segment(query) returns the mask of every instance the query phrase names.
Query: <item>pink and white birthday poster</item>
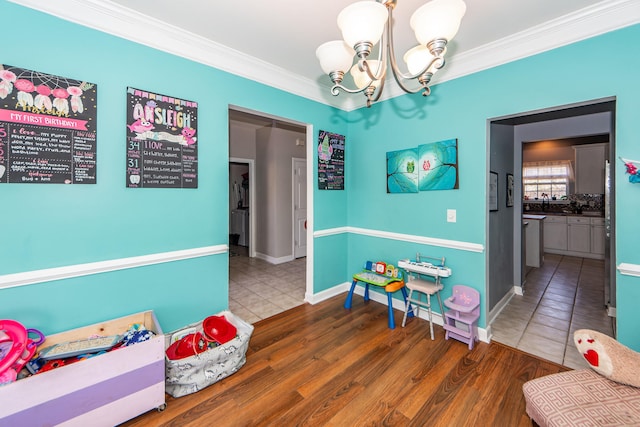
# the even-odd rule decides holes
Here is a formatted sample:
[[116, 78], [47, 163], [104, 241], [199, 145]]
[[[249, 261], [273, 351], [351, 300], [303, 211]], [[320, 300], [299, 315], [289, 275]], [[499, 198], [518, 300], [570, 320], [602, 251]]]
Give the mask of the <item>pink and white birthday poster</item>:
[[0, 183], [31, 183], [96, 184], [96, 145], [97, 89], [96, 84], [0, 64]]
[[198, 106], [197, 102], [129, 87], [127, 87], [127, 128], [126, 184], [128, 188], [187, 188], [194, 189], [198, 187], [198, 151], [197, 116]]

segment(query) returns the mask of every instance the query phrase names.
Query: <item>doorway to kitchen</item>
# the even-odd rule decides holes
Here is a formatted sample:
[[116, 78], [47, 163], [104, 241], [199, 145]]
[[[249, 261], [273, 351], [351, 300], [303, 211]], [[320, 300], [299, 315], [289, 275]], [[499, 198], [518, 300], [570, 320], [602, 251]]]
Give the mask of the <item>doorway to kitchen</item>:
[[[581, 304], [580, 309], [596, 313], [599, 320], [611, 326], [615, 315], [615, 262], [614, 244], [615, 232], [614, 192], [607, 193], [606, 189], [613, 189], [614, 162], [610, 162], [611, 174], [605, 187], [605, 159], [615, 159], [615, 97], [490, 120], [489, 157], [489, 169], [505, 176], [512, 173], [515, 184], [513, 189], [514, 207], [490, 213], [488, 223], [489, 244], [487, 253], [489, 314], [488, 321], [492, 329], [494, 339], [536, 354], [530, 349], [538, 347], [542, 353], [553, 344], [548, 340], [551, 336], [565, 348], [571, 341], [576, 325], [571, 318], [577, 303]], [[525, 200], [526, 193], [523, 182], [523, 153], [529, 143], [562, 140], [568, 145], [608, 144], [602, 160], [590, 172], [594, 174], [602, 173], [602, 187], [598, 190], [581, 191], [574, 179], [566, 200], [552, 200], [552, 195], [542, 190], [539, 200]], [[576, 214], [578, 228], [571, 230], [572, 235], [581, 232], [584, 239], [591, 239], [590, 227], [592, 219], [597, 221], [602, 240], [597, 232], [593, 241], [604, 253], [604, 259], [587, 252], [584, 246], [578, 251], [544, 251], [544, 220], [540, 229], [540, 265], [527, 268], [526, 247], [530, 246], [523, 228], [528, 221], [522, 214], [537, 214], [545, 219], [555, 213], [559, 215]], [[578, 291], [581, 282], [588, 283], [588, 293], [601, 296], [587, 299], [592, 307], [584, 307], [586, 300]], [[513, 319], [508, 318], [515, 313], [520, 317], [521, 332], [515, 331]], [[552, 306], [546, 317], [534, 315], [538, 309], [546, 310]], [[571, 150], [574, 169], [577, 156]], [[577, 205], [583, 206], [584, 212], [577, 213]], [[525, 327], [529, 332], [529, 337], [523, 334]], [[571, 283], [574, 290], [564, 289]], [[555, 228], [556, 224], [551, 220], [550, 225]], [[558, 293], [563, 302], [557, 301]], [[567, 224], [564, 233], [569, 233]]]

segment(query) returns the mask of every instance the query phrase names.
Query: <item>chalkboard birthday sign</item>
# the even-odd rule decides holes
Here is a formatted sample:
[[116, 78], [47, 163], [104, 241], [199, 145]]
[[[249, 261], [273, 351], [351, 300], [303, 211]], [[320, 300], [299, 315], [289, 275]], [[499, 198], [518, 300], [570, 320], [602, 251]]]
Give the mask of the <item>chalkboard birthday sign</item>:
[[197, 166], [198, 162], [197, 139], [197, 103], [128, 87], [127, 92], [127, 153], [126, 160], [127, 188], [197, 188]]
[[0, 183], [41, 183], [96, 184], [96, 140], [97, 88], [95, 84], [0, 64]]
[[344, 164], [345, 136], [321, 130], [319, 133], [318, 144], [318, 184], [320, 190], [344, 190]]

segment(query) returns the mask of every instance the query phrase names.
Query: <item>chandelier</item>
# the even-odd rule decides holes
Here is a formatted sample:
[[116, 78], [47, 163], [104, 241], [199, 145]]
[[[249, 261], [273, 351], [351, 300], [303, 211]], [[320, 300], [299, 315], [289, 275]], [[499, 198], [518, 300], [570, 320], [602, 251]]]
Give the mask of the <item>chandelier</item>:
[[[378, 100], [382, 92], [389, 64], [399, 86], [407, 93], [416, 93], [422, 90], [423, 97], [431, 94], [429, 85], [435, 72], [443, 67], [445, 62], [446, 45], [457, 33], [461, 20], [466, 10], [466, 5], [463, 0], [433, 0], [418, 8], [411, 17], [410, 25], [414, 32], [419, 45], [407, 51], [403, 58], [407, 65], [408, 73], [401, 72], [397, 66], [393, 45], [392, 16], [397, 0], [378, 0], [376, 1], [360, 1], [348, 6], [338, 15], [337, 22], [344, 40], [336, 40], [325, 43], [317, 48], [316, 55], [324, 72], [329, 75], [334, 85], [331, 89], [332, 95], [337, 96], [341, 90], [351, 94], [363, 92], [367, 99], [367, 107]], [[341, 84], [348, 69], [357, 88], [351, 89]], [[369, 59], [372, 49], [380, 41], [377, 59]], [[417, 80], [420, 85], [416, 88], [409, 88], [406, 83]]]

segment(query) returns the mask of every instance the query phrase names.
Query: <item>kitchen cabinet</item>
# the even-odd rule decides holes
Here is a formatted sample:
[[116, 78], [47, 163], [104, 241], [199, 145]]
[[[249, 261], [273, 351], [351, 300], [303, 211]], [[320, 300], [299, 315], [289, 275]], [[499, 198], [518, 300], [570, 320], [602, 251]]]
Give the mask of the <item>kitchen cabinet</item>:
[[602, 144], [589, 144], [573, 146], [575, 153], [575, 193], [600, 194], [604, 194], [604, 179], [605, 171], [604, 171], [606, 155], [608, 143]]
[[[546, 215], [544, 222], [543, 235], [544, 252], [563, 255], [576, 256], [597, 259], [603, 259], [605, 252], [605, 222], [603, 217], [595, 217], [571, 215], [566, 216], [562, 215]], [[527, 242], [527, 249], [531, 246]], [[523, 218], [528, 217], [524, 214]]]
[[591, 251], [591, 226], [589, 218], [571, 216], [567, 218], [567, 225], [568, 251], [590, 253]]
[[523, 219], [527, 224], [525, 228], [525, 265], [531, 267], [540, 268], [544, 261], [544, 225], [545, 215], [523, 215]]
[[600, 255], [604, 255], [605, 251], [605, 225], [604, 218], [591, 218], [591, 230], [591, 253]]
[[544, 247], [545, 251], [553, 253], [556, 251], [567, 251], [568, 247], [567, 226], [567, 216], [546, 216], [544, 227]]

